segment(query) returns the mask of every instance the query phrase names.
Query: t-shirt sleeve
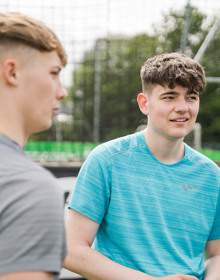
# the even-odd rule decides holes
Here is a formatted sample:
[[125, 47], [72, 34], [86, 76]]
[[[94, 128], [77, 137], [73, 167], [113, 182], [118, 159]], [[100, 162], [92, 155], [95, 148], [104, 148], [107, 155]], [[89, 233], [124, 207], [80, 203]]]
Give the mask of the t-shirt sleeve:
[[71, 199], [68, 207], [77, 211], [95, 221], [100, 224], [108, 208], [109, 201], [110, 197], [111, 185], [111, 166], [108, 151], [106, 150], [104, 145], [100, 145], [93, 150], [88, 156], [79, 173]]
[[208, 241], [219, 239], [220, 239], [220, 185], [219, 187], [219, 192], [216, 206], [216, 210], [215, 217], [213, 222], [212, 229], [209, 236]]
[[0, 274], [21, 271], [44, 271], [53, 273], [57, 275], [62, 267], [62, 264], [66, 254], [65, 234], [64, 225], [64, 203], [63, 194], [56, 181], [56, 179], [46, 172], [28, 172], [28, 174], [23, 174], [12, 176], [7, 182], [1, 181], [1, 187], [0, 226]]

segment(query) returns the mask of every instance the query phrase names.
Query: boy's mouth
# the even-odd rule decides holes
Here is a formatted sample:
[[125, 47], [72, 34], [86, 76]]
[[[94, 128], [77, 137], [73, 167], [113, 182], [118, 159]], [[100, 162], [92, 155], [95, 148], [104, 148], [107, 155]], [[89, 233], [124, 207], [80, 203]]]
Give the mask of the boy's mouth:
[[181, 122], [179, 123], [184, 122], [188, 121], [188, 118], [180, 118], [176, 119], [172, 119], [169, 121], [174, 122]]

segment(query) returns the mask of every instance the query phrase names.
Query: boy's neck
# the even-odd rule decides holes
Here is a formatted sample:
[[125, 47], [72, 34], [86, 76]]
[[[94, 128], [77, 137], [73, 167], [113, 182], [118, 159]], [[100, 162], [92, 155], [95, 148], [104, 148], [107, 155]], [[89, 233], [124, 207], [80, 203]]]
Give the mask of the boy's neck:
[[19, 144], [22, 148], [24, 147], [26, 143], [28, 138], [24, 136], [24, 133], [21, 133], [21, 129], [20, 131], [19, 129], [14, 127], [13, 129], [9, 129], [11, 128], [8, 124], [8, 127], [7, 128], [2, 125], [0, 127], [0, 134], [1, 134], [9, 138]]
[[146, 143], [152, 154], [161, 162], [167, 164], [174, 164], [178, 162], [183, 158], [185, 154], [185, 150], [183, 142], [183, 138], [178, 139], [174, 140], [170, 140], [165, 138], [159, 137], [156, 135], [154, 136], [150, 134], [147, 128], [144, 131], [144, 135]]

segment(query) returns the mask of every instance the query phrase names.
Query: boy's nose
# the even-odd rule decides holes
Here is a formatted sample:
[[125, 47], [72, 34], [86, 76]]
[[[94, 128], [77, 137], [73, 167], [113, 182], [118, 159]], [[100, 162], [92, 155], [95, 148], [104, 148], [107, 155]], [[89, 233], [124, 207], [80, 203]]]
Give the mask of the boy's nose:
[[184, 98], [180, 98], [182, 99], [179, 99], [176, 105], [175, 111], [176, 110], [178, 112], [187, 112], [188, 110], [188, 106], [187, 102]]
[[59, 89], [58, 92], [58, 99], [61, 100], [66, 98], [68, 94], [67, 91], [63, 85], [61, 84]]

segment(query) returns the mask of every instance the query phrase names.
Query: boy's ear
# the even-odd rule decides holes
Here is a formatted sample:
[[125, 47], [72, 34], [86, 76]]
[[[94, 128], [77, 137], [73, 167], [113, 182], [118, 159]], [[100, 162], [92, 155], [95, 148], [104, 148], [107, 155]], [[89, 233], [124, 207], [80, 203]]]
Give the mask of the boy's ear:
[[137, 99], [138, 104], [141, 112], [145, 115], [148, 115], [148, 98], [147, 94], [141, 93], [139, 93]]
[[6, 59], [3, 63], [2, 70], [2, 75], [5, 80], [5, 81], [8, 85], [15, 86], [16, 86], [18, 81], [17, 80], [17, 63], [15, 59], [11, 58], [8, 58], [10, 59]]

